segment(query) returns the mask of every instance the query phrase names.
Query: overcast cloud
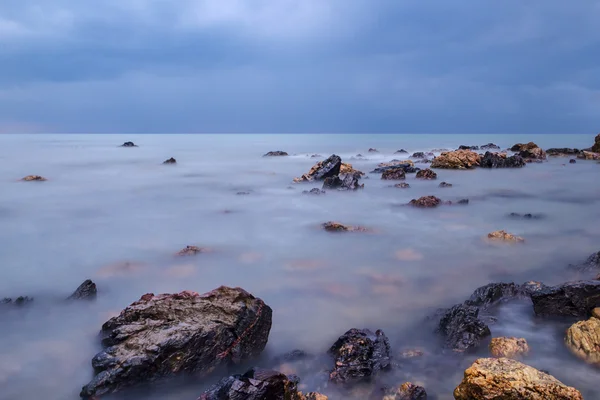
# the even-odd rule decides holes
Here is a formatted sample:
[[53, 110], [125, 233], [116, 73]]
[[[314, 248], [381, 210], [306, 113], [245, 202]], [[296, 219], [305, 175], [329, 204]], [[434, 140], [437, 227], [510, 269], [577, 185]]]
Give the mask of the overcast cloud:
[[1, 0], [0, 5], [0, 132], [429, 132], [468, 133], [472, 132], [595, 133], [600, 129], [600, 0], [544, 0], [537, 1], [507, 0], [153, 0]]

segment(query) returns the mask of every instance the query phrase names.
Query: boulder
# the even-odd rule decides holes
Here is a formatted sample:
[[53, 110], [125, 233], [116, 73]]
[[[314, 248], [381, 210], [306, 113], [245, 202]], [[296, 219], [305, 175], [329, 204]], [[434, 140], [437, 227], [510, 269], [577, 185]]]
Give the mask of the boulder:
[[439, 185], [440, 188], [449, 188], [453, 186], [452, 184], [445, 182], [441, 182]]
[[310, 190], [311, 191], [306, 190], [301, 193], [305, 194], [309, 194], [316, 195], [324, 194], [327, 192], [323, 190], [318, 188], [314, 188]]
[[437, 175], [433, 170], [426, 168], [428, 169], [421, 170], [417, 172], [416, 177], [417, 179], [432, 180], [433, 180], [437, 179]]
[[317, 180], [323, 180], [328, 177], [339, 176], [341, 167], [342, 161], [340, 157], [336, 155], [332, 155], [324, 160], [316, 163], [307, 174], [305, 174], [298, 178], [294, 178], [294, 182], [301, 182]]
[[600, 153], [585, 151], [583, 151], [577, 155], [577, 158], [581, 159], [590, 160], [600, 160]]
[[128, 141], [126, 142], [125, 142], [120, 146], [123, 147], [139, 147], [133, 143], [134, 142]]
[[177, 160], [172, 157], [168, 159], [163, 162], [163, 164], [174, 164], [178, 163], [175, 161]]
[[529, 282], [523, 285], [519, 285], [511, 282], [512, 283], [491, 283], [478, 288], [472, 294], [469, 299], [465, 301], [465, 305], [481, 307], [483, 309], [487, 309], [501, 303], [517, 298], [525, 298], [530, 297], [532, 293], [544, 287], [543, 284], [536, 282]]
[[323, 185], [322, 189], [350, 190], [356, 190], [364, 188], [364, 184], [359, 183], [360, 176], [357, 172], [353, 174], [348, 174], [340, 176], [329, 177], [325, 179]]
[[534, 149], [535, 148], [539, 148], [539, 146], [533, 142], [530, 142], [526, 144], [520, 143], [518, 143], [514, 145], [510, 148], [510, 151], [517, 152]]
[[386, 180], [404, 180], [406, 177], [405, 172], [402, 166], [395, 166], [397, 167], [390, 168], [385, 170], [382, 174], [381, 179]]
[[178, 252], [177, 251], [176, 256], [187, 256], [196, 255], [206, 251], [206, 249], [195, 246], [189, 245], [184, 248]]
[[397, 150], [394, 154], [407, 154], [409, 153], [405, 150], [403, 149], [399, 149], [401, 150]]
[[23, 178], [22, 177], [22, 181], [46, 181], [48, 180], [44, 177], [36, 175], [30, 175]]
[[560, 285], [551, 287], [547, 287], [537, 292], [533, 293], [531, 297], [533, 304], [535, 314], [539, 316], [563, 316], [588, 317], [593, 309], [600, 306], [600, 281], [593, 280], [581, 281], [570, 282]]
[[354, 169], [352, 165], [348, 163], [342, 163], [340, 169], [340, 175], [350, 174], [354, 174], [358, 175], [358, 179], [360, 176], [365, 175], [365, 173], [361, 171]]
[[284, 156], [288, 156], [288, 153], [284, 151], [269, 151], [269, 152], [263, 155], [263, 157], [267, 157]]
[[526, 340], [522, 338], [508, 337], [499, 337], [495, 338], [492, 338], [489, 347], [490, 352], [493, 357], [500, 358], [502, 357], [514, 359], [522, 356], [526, 356], [529, 352], [529, 348], [528, 344]]
[[436, 207], [441, 203], [440, 199], [434, 196], [424, 196], [417, 199], [412, 199], [408, 204], [415, 207], [422, 208], [429, 208]]
[[410, 185], [408, 183], [404, 182], [396, 184], [395, 183], [394, 187], [399, 188], [410, 188]]
[[504, 358], [483, 358], [477, 360], [465, 371], [463, 380], [454, 391], [454, 399], [460, 400], [583, 400], [581, 393], [577, 390], [564, 384], [552, 376], [512, 359]]
[[323, 229], [328, 232], [367, 232], [371, 230], [360, 226], [354, 226], [346, 225], [331, 221], [329, 221], [322, 224]]
[[370, 153], [378, 153], [378, 150], [374, 148], [369, 148], [368, 151]]
[[397, 161], [399, 162], [394, 161], [387, 163], [380, 163], [378, 167], [371, 171], [370, 173], [382, 173], [386, 171], [391, 169], [402, 168], [405, 173], [414, 173], [421, 169], [414, 167], [414, 163], [410, 160]]
[[410, 157], [413, 158], [421, 158], [421, 159], [426, 157], [425, 153], [423, 152], [417, 152], [413, 153]]
[[479, 317], [479, 308], [475, 306], [471, 306], [464, 304], [457, 304], [445, 312], [442, 316], [436, 330], [444, 339], [444, 347], [451, 349], [456, 352], [463, 352], [475, 350], [479, 346], [483, 340], [491, 335], [489, 328]]
[[427, 400], [427, 394], [424, 388], [420, 386], [414, 384], [410, 382], [406, 382], [396, 388], [383, 390], [383, 396], [381, 400]]
[[389, 341], [383, 331], [378, 330], [374, 333], [367, 329], [350, 329], [334, 343], [328, 352], [334, 359], [334, 367], [329, 376], [330, 381], [336, 383], [355, 383], [369, 380], [380, 372], [390, 367], [390, 348]]
[[474, 150], [479, 150], [479, 146], [474, 146], [460, 145], [458, 148], [458, 150], [471, 150], [476, 151]]
[[511, 147], [511, 151], [518, 152], [520, 157], [524, 159], [542, 160], [546, 159], [546, 152], [533, 142], [528, 142], [530, 143], [524, 144], [518, 143]]
[[595, 308], [590, 319], [584, 321], [580, 321], [572, 325], [567, 331], [565, 339], [566, 346], [577, 356], [592, 365], [600, 366], [600, 318], [600, 309]]
[[600, 134], [598, 134], [595, 138], [595, 142], [593, 146], [591, 147], [591, 151], [596, 153], [600, 153]]
[[458, 150], [456, 151], [446, 152], [441, 154], [432, 161], [431, 168], [450, 169], [470, 169], [479, 165], [481, 156], [479, 154], [469, 150]]
[[223, 286], [202, 295], [188, 291], [175, 294], [155, 295], [151, 293], [146, 294], [126, 308], [117, 316], [103, 324], [101, 334], [103, 350], [91, 360], [96, 374], [90, 383], [83, 387], [80, 396], [85, 399], [90, 399], [144, 383], [159, 380], [177, 375], [192, 374], [197, 377], [206, 376], [219, 366], [237, 364], [259, 355], [266, 346], [272, 322], [272, 309], [260, 299], [242, 289]]
[[488, 151], [481, 157], [480, 166], [482, 168], [520, 168], [526, 165], [526, 163], [520, 155], [514, 155], [509, 157], [504, 153], [492, 153]]
[[488, 234], [487, 236], [488, 240], [495, 241], [509, 242], [516, 243], [521, 243], [525, 241], [522, 237], [516, 236], [507, 232], [503, 230], [498, 230], [500, 231], [495, 231]]
[[551, 148], [546, 150], [547, 155], [556, 157], [563, 156], [572, 156], [577, 155], [581, 152], [579, 149], [573, 148]]
[[581, 272], [588, 272], [600, 270], [600, 251], [590, 255], [583, 263], [575, 265], [569, 265], [569, 268], [577, 270]]
[[87, 279], [78, 287], [72, 295], [67, 298], [67, 300], [94, 300], [97, 295], [97, 289], [96, 284], [89, 279]]
[[305, 394], [299, 392], [297, 387], [299, 382], [298, 378], [294, 376], [287, 376], [279, 372], [257, 368], [253, 368], [242, 375], [234, 375], [223, 379], [201, 395], [197, 400], [327, 400], [326, 396], [313, 392]]
[[500, 149], [500, 146], [497, 145], [493, 143], [490, 143], [480, 146], [480, 149], [483, 150], [487, 150]]

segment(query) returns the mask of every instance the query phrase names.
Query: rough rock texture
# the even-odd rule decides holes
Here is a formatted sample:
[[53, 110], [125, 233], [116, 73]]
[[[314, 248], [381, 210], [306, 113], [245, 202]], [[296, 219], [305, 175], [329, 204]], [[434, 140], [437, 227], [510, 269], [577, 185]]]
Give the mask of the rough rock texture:
[[482, 340], [491, 335], [489, 328], [479, 317], [479, 307], [462, 304], [458, 304], [446, 311], [441, 318], [436, 331], [445, 339], [444, 346], [456, 352], [463, 352], [476, 349], [480, 345]]
[[367, 329], [350, 329], [333, 344], [328, 353], [334, 357], [335, 363], [329, 378], [333, 383], [353, 383], [368, 380], [382, 370], [390, 368], [390, 348], [389, 341], [383, 331], [378, 330], [374, 333]]
[[294, 376], [289, 377], [279, 372], [257, 368], [253, 368], [242, 375], [234, 375], [223, 379], [200, 396], [197, 400], [327, 400], [327, 396], [312, 392], [305, 395], [298, 391], [297, 387], [299, 382], [298, 378]]
[[542, 160], [546, 159], [546, 152], [533, 142], [528, 142], [530, 143], [524, 144], [519, 143], [512, 146], [510, 150], [514, 152], [518, 152], [521, 157], [525, 159], [537, 159]]
[[163, 162], [163, 164], [175, 164], [177, 163], [176, 159], [175, 159], [172, 157], [168, 159]]
[[583, 151], [577, 155], [577, 158], [581, 159], [590, 160], [600, 160], [600, 153], [585, 151]]
[[480, 164], [479, 164], [481, 168], [520, 168], [526, 165], [526, 163], [520, 155], [514, 155], [509, 157], [504, 153], [496, 153], [486, 152], [481, 158]]
[[417, 199], [412, 199], [408, 204], [415, 207], [422, 208], [429, 208], [436, 207], [441, 203], [440, 199], [434, 196], [424, 196]]
[[[600, 366], [600, 319], [594, 316], [586, 321], [580, 321], [572, 325], [567, 331], [565, 341], [567, 346], [575, 355], [589, 363]], [[596, 308], [593, 314], [598, 315], [600, 314], [600, 309]]]
[[410, 382], [406, 382], [398, 387], [391, 389], [384, 389], [384, 391], [382, 400], [427, 400], [427, 394], [424, 388], [420, 386], [414, 384]]
[[473, 365], [465, 371], [463, 380], [454, 392], [454, 399], [459, 400], [583, 400], [581, 393], [577, 390], [562, 383], [552, 376], [517, 361], [505, 358], [483, 358], [475, 361]]
[[159, 380], [173, 375], [191, 373], [199, 377], [207, 375], [220, 365], [236, 364], [260, 354], [266, 345], [272, 322], [272, 309], [261, 300], [240, 288], [222, 287], [202, 295], [188, 291], [175, 294], [155, 295], [151, 293], [146, 294], [126, 308], [117, 316], [103, 324], [101, 332], [103, 350], [91, 360], [97, 376], [81, 390], [81, 397], [87, 399], [113, 392], [145, 382]]
[[178, 256], [188, 256], [200, 254], [200, 253], [205, 252], [205, 249], [195, 246], [193, 246], [189, 245], [184, 248], [175, 254]]
[[491, 355], [497, 358], [503, 357], [512, 359], [527, 355], [529, 352], [529, 348], [528, 344], [526, 340], [522, 338], [508, 337], [499, 337], [495, 338], [492, 338], [489, 348]]
[[298, 178], [294, 178], [294, 182], [298, 182], [318, 180], [323, 180], [328, 177], [339, 176], [341, 167], [342, 161], [340, 157], [336, 155], [332, 155], [326, 159], [315, 164], [307, 174], [305, 174]]
[[575, 265], [570, 265], [569, 268], [575, 269], [581, 272], [588, 272], [600, 270], [600, 250], [599, 252], [591, 254], [583, 263]]
[[537, 292], [533, 293], [531, 297], [536, 315], [545, 316], [563, 316], [588, 317], [594, 308], [600, 306], [600, 281], [592, 280], [587, 281], [580, 281], [570, 282], [560, 285], [551, 287], [547, 287]]
[[132, 142], [128, 141], [129, 142], [125, 142], [120, 146], [123, 147], [139, 147]]
[[500, 148], [501, 147], [493, 143], [489, 143], [481, 146], [480, 147], [481, 150], [500, 149]]
[[406, 150], [402, 149], [398, 150], [393, 154], [407, 154], [408, 152]]
[[517, 152], [533, 149], [535, 148], [539, 148], [539, 146], [533, 142], [530, 142], [526, 144], [520, 143], [518, 143], [514, 145], [510, 148], [510, 151]]
[[331, 221], [329, 221], [322, 224], [322, 228], [326, 231], [331, 232], [367, 232], [371, 230], [363, 227], [346, 225]]
[[301, 193], [305, 194], [309, 194], [316, 195], [324, 194], [327, 192], [323, 190], [318, 188], [314, 188], [310, 190], [311, 191], [306, 190]]
[[479, 154], [469, 150], [459, 150], [455, 151], [447, 152], [441, 154], [432, 161], [431, 168], [450, 169], [468, 169], [473, 168], [479, 165], [481, 157]]
[[449, 188], [453, 186], [452, 184], [445, 182], [441, 182], [439, 185], [440, 188]]
[[401, 161], [394, 161], [387, 163], [380, 163], [379, 166], [369, 173], [382, 173], [386, 171], [391, 169], [393, 170], [398, 168], [402, 168], [405, 173], [412, 173], [416, 172], [420, 170], [419, 168], [415, 168], [413, 162], [409, 160], [405, 160]]
[[352, 164], [346, 163], [342, 163], [340, 169], [340, 175], [353, 174], [357, 174], [359, 178], [365, 174], [364, 172], [357, 170], [353, 168]]
[[263, 157], [284, 156], [288, 156], [288, 153], [284, 151], [269, 151], [269, 152], [263, 155]]
[[539, 282], [531, 281], [520, 285], [513, 283], [491, 283], [478, 288], [472, 294], [469, 299], [465, 301], [466, 305], [479, 307], [483, 309], [487, 309], [501, 303], [518, 298], [528, 298], [533, 294], [547, 288], [545, 285]]
[[403, 182], [401, 183], [395, 184], [394, 187], [399, 188], [410, 188], [410, 185], [407, 183]]
[[547, 155], [550, 156], [571, 156], [579, 154], [581, 152], [579, 149], [573, 148], [551, 148], [546, 150]]
[[46, 181], [47, 179], [41, 176], [35, 175], [30, 175], [23, 178], [21, 179], [24, 181]]
[[323, 185], [323, 189], [351, 190], [356, 190], [364, 188], [364, 184], [359, 183], [360, 176], [358, 172], [355, 173], [326, 178]]
[[435, 172], [430, 169], [425, 169], [417, 172], [416, 177], [418, 179], [430, 180], [434, 180], [437, 179], [437, 175]]
[[399, 166], [385, 170], [382, 174], [381, 179], [388, 180], [404, 180], [406, 177], [403, 167]]
[[80, 299], [92, 300], [96, 298], [97, 294], [97, 289], [95, 283], [88, 279], [83, 282], [75, 291], [72, 295], [68, 297], [68, 300], [82, 300]]
[[426, 156], [424, 152], [416, 152], [414, 153], [409, 157], [414, 158], [425, 158]]
[[458, 150], [479, 150], [479, 146], [474, 146], [460, 145], [458, 148]]
[[494, 241], [513, 242], [515, 243], [524, 242], [524, 240], [522, 237], [516, 236], [507, 232], [503, 230], [498, 230], [500, 231], [495, 231], [488, 234], [487, 237], [490, 240]]
[[598, 134], [595, 138], [595, 144], [594, 144], [591, 149], [593, 151], [591, 152], [600, 153], [600, 134]]

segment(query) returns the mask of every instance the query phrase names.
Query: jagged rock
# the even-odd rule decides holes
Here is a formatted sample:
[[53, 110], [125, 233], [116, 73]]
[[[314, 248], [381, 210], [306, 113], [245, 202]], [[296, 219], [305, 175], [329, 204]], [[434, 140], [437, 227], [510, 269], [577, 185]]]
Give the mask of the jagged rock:
[[571, 156], [579, 154], [581, 152], [579, 149], [573, 148], [551, 148], [546, 150], [547, 155], [550, 156]]
[[386, 169], [382, 174], [381, 179], [386, 180], [404, 180], [406, 177], [404, 169], [402, 166], [395, 166], [397, 167]]
[[528, 142], [530, 143], [524, 144], [518, 143], [511, 147], [511, 151], [518, 152], [521, 157], [525, 159], [537, 159], [542, 160], [546, 159], [546, 152], [533, 142]]
[[333, 356], [335, 363], [329, 378], [333, 383], [354, 383], [370, 379], [383, 370], [390, 368], [390, 348], [389, 341], [383, 331], [378, 330], [374, 333], [367, 329], [350, 329], [333, 344], [328, 353]]
[[317, 162], [311, 169], [307, 174], [302, 175], [302, 177], [294, 178], [294, 182], [300, 182], [318, 180], [323, 180], [326, 178], [336, 176], [340, 174], [340, 172], [342, 161], [340, 157], [334, 154], [329, 157], [325, 160]]
[[432, 170], [427, 168], [428, 169], [421, 170], [417, 172], [416, 177], [418, 179], [430, 180], [434, 180], [437, 179], [437, 174], [433, 171]]
[[490, 143], [480, 146], [480, 149], [483, 150], [500, 149], [500, 146], [497, 145], [493, 143]]
[[[465, 305], [476, 306], [485, 309], [492, 307], [499, 303], [516, 298], [523, 297], [528, 297], [537, 289], [534, 289], [534, 282], [531, 282], [525, 285], [518, 285], [514, 283], [491, 283], [478, 288], [472, 294], [469, 299], [465, 301]], [[535, 282], [535, 284], [543, 285], [543, 284]]]
[[496, 241], [510, 242], [517, 243], [524, 242], [524, 239], [522, 237], [516, 236], [507, 232], [503, 230], [498, 230], [500, 231], [495, 231], [488, 234], [487, 237], [489, 240]]
[[318, 188], [314, 188], [309, 191], [306, 190], [301, 193], [305, 194], [309, 194], [316, 195], [324, 194], [327, 192], [323, 190]]
[[590, 160], [600, 160], [600, 153], [585, 151], [583, 151], [577, 155], [577, 158], [581, 159]]
[[5, 305], [22, 306], [33, 301], [33, 298], [26, 296], [20, 296], [15, 299], [9, 298], [3, 298], [0, 302], [0, 306]]
[[139, 147], [133, 143], [134, 142], [129, 141], [128, 142], [124, 142], [121, 146], [122, 147]]
[[483, 358], [477, 360], [465, 371], [463, 380], [454, 392], [454, 399], [459, 400], [583, 400], [581, 393], [575, 389], [565, 385], [552, 376], [517, 361], [506, 358]]
[[481, 158], [479, 166], [482, 168], [520, 168], [526, 165], [526, 163], [520, 155], [514, 155], [509, 157], [504, 153], [492, 153], [488, 151]]
[[85, 399], [91, 399], [144, 383], [182, 374], [193, 374], [198, 377], [206, 376], [220, 365], [237, 364], [259, 355], [266, 345], [272, 322], [272, 310], [263, 301], [240, 288], [221, 287], [202, 295], [188, 291], [175, 294], [164, 294], [156, 296], [152, 293], [146, 294], [126, 308], [117, 316], [103, 324], [101, 333], [103, 350], [91, 360], [96, 374], [90, 383], [83, 387], [80, 396]]
[[48, 180], [44, 177], [36, 175], [30, 175], [23, 178], [21, 179], [24, 181], [46, 181]]
[[600, 250], [599, 252], [591, 254], [583, 263], [575, 265], [569, 265], [569, 268], [577, 270], [581, 272], [588, 272], [598, 270], [600, 270]]
[[97, 289], [96, 284], [89, 279], [87, 279], [78, 287], [72, 295], [68, 297], [68, 300], [82, 300], [80, 299], [92, 300], [96, 298], [97, 294]]
[[366, 228], [359, 226], [354, 226], [346, 225], [331, 221], [329, 221], [322, 224], [323, 229], [328, 232], [369, 232], [370, 230]]
[[600, 316], [600, 309], [595, 308], [590, 319], [584, 321], [580, 321], [572, 325], [567, 331], [565, 341], [567, 346], [576, 356], [593, 365], [600, 366], [600, 319], [597, 318]]
[[570, 282], [560, 285], [551, 287], [547, 287], [531, 295], [535, 314], [541, 316], [563, 316], [588, 317], [594, 308], [600, 306], [600, 281], [592, 280], [588, 281], [580, 281]]
[[339, 175], [344, 175], [348, 174], [357, 175], [360, 180], [361, 175], [362, 176], [366, 174], [365, 173], [361, 171], [357, 170], [353, 168], [352, 164], [346, 163], [342, 163], [340, 169], [340, 171]]
[[458, 149], [459, 150], [471, 150], [476, 151], [474, 150], [479, 150], [479, 146], [474, 146], [460, 145]]
[[450, 169], [470, 169], [479, 165], [481, 156], [479, 154], [469, 150], [458, 150], [456, 151], [446, 152], [441, 154], [432, 161], [431, 168]]
[[480, 345], [482, 340], [491, 335], [489, 328], [479, 317], [479, 307], [471, 306], [464, 304], [457, 304], [445, 312], [441, 318], [436, 331], [444, 338], [444, 346], [456, 352], [463, 352], [476, 349]]
[[189, 245], [184, 248], [175, 254], [178, 256], [185, 256], [196, 255], [206, 251], [206, 249], [195, 246], [194, 246]]
[[406, 150], [402, 149], [398, 150], [393, 154], [407, 154], [408, 152]]
[[440, 188], [449, 188], [453, 186], [452, 184], [445, 182], [441, 182], [439, 185]]
[[263, 155], [263, 157], [284, 156], [288, 156], [288, 153], [284, 151], [269, 151], [269, 152]]
[[426, 156], [424, 152], [416, 152], [414, 153], [409, 157], [414, 158], [418, 158], [423, 159], [421, 158], [426, 158]]
[[175, 161], [177, 160], [172, 157], [168, 159], [163, 162], [163, 164], [174, 164], [178, 163]]
[[394, 187], [399, 188], [410, 188], [410, 185], [408, 183], [404, 182], [396, 184], [395, 183]]
[[424, 388], [420, 386], [414, 384], [410, 382], [406, 382], [396, 388], [383, 390], [383, 398], [380, 400], [427, 400], [427, 394]]
[[364, 184], [359, 183], [360, 176], [357, 172], [353, 174], [348, 174], [340, 178], [340, 176], [329, 177], [325, 179], [323, 185], [322, 189], [352, 190], [356, 190], [364, 188]]
[[253, 368], [242, 375], [234, 375], [223, 379], [200, 396], [197, 400], [327, 400], [327, 396], [312, 392], [305, 395], [301, 392], [299, 392], [297, 387], [299, 382], [298, 378], [294, 376], [287, 376], [279, 372], [257, 368]]
[[370, 153], [378, 153], [378, 150], [374, 148], [369, 148], [368, 151]]
[[526, 340], [522, 338], [508, 337], [499, 337], [495, 338], [492, 338], [489, 347], [490, 352], [492, 356], [498, 358], [502, 357], [515, 359], [522, 356], [526, 356], [529, 352], [529, 348], [528, 344]]
[[600, 134], [598, 134], [595, 138], [595, 144], [592, 146], [591, 151], [596, 153], [600, 153]]
[[420, 208], [429, 208], [436, 207], [441, 203], [440, 199], [434, 196], [424, 196], [417, 199], [412, 199], [409, 203], [409, 205]]

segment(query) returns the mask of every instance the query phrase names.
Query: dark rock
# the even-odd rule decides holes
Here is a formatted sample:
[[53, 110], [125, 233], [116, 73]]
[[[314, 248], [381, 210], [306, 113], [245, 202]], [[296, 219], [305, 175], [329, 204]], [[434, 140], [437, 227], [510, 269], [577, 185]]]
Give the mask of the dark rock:
[[417, 172], [416, 177], [417, 179], [432, 180], [433, 180], [437, 179], [437, 175], [433, 170], [426, 168], [428, 169], [421, 170]]
[[390, 366], [390, 348], [389, 341], [383, 331], [378, 330], [374, 333], [367, 329], [362, 330], [356, 329], [351, 329], [337, 340], [329, 350], [329, 354], [333, 356], [335, 362], [334, 367], [330, 375], [330, 381], [337, 383], [354, 383], [362, 381], [369, 380], [382, 370], [387, 370]]
[[123, 147], [139, 147], [132, 142], [128, 141], [129, 142], [125, 142], [120, 146]]
[[482, 150], [485, 150], [500, 149], [500, 146], [497, 145], [492, 143], [490, 143], [480, 146], [481, 151]]
[[428, 164], [433, 162], [433, 160], [432, 159], [424, 158], [423, 159], [419, 159], [414, 161], [415, 163], [424, 164]]
[[359, 158], [363, 158], [364, 156], [363, 155], [359, 153], [359, 155], [358, 153], [355, 157]]
[[377, 149], [373, 148], [369, 148], [368, 151], [370, 153], [377, 153], [378, 151]]
[[404, 180], [406, 177], [404, 169], [402, 166], [396, 166], [398, 167], [389, 168], [385, 170], [382, 174], [381, 179], [386, 180]]
[[178, 163], [175, 161], [177, 160], [172, 157], [168, 159], [163, 162], [163, 164], [174, 164]]
[[364, 188], [364, 184], [359, 184], [360, 174], [356, 173], [352, 174], [346, 174], [341, 178], [338, 176], [330, 177], [326, 178], [323, 185], [322, 189], [352, 190], [356, 190]]
[[439, 185], [440, 188], [449, 188], [453, 186], [452, 184], [445, 182], [441, 182]]
[[469, 299], [464, 302], [465, 305], [471, 306], [475, 306], [486, 309], [511, 300], [521, 298], [529, 298], [532, 294], [545, 288], [545, 286], [541, 283], [532, 281], [521, 285], [513, 283], [491, 283], [476, 289]]
[[88, 300], [92, 300], [96, 298], [97, 292], [96, 284], [88, 279], [83, 282], [67, 300], [79, 300], [83, 299]]
[[393, 154], [406, 154], [409, 152], [405, 151], [407, 150], [401, 149], [397, 151]]
[[570, 159], [569, 162], [571, 164], [575, 164], [577, 161], [574, 159]]
[[29, 175], [21, 179], [23, 181], [47, 181], [47, 178], [37, 175]]
[[540, 219], [544, 217], [542, 214], [533, 214], [529, 213], [525, 214], [516, 213], [512, 212], [514, 213], [509, 214], [509, 217], [517, 219]]
[[545, 151], [540, 148], [534, 142], [530, 142], [526, 144], [519, 143], [511, 147], [511, 151], [518, 152], [521, 157], [525, 159], [537, 159], [542, 160], [546, 159], [546, 155]]
[[321, 226], [325, 231], [330, 232], [368, 232], [369, 229], [359, 226], [354, 226], [346, 225], [332, 221], [329, 221], [322, 224]]
[[571, 316], [584, 318], [589, 316], [593, 308], [600, 306], [600, 281], [591, 280], [589, 281], [582, 281], [570, 282], [560, 285], [552, 287], [547, 287], [537, 292], [533, 293], [531, 297], [533, 302], [535, 314], [541, 316]]
[[333, 177], [339, 175], [342, 164], [342, 161], [340, 157], [336, 155], [332, 155], [326, 159], [315, 164], [308, 173], [303, 175], [299, 178], [294, 178], [295, 182], [311, 181], [316, 180], [323, 180], [329, 177]]
[[200, 254], [206, 250], [197, 246], [188, 245], [177, 253], [175, 254], [178, 256], [187, 256]]
[[569, 268], [574, 269], [581, 272], [587, 272], [596, 271], [600, 270], [600, 252], [597, 252], [590, 255], [583, 263], [575, 265], [569, 265]]
[[421, 152], [416, 152], [414, 153], [409, 157], [414, 158], [426, 158], [426, 157], [425, 153]]
[[456, 204], [461, 205], [468, 205], [469, 203], [469, 199], [461, 199], [459, 200], [458, 200]]
[[578, 155], [581, 151], [581, 150], [574, 148], [551, 148], [546, 150], [547, 155], [550, 156], [574, 156]]
[[600, 134], [598, 134], [595, 138], [595, 143], [591, 148], [591, 152], [598, 153], [600, 153]]
[[237, 195], [250, 195], [250, 192], [246, 191], [240, 191], [235, 194]]
[[420, 170], [419, 168], [415, 168], [412, 164], [406, 163], [401, 163], [397, 164], [381, 166], [369, 172], [372, 173], [383, 173], [388, 170], [393, 170], [397, 168], [401, 168], [403, 169], [405, 173], [414, 173]]
[[460, 145], [458, 149], [459, 150], [473, 150], [471, 151], [479, 150], [479, 146], [474, 146]]
[[269, 152], [263, 155], [263, 157], [284, 156], [288, 156], [288, 153], [283, 151], [269, 151]]
[[306, 190], [301, 193], [305, 194], [309, 194], [316, 195], [324, 194], [327, 192], [323, 190], [318, 188], [314, 188], [310, 190], [311, 191]]
[[483, 156], [480, 161], [480, 168], [519, 168], [525, 166], [526, 164], [522, 157], [518, 155], [510, 156], [509, 158], [506, 154], [500, 153], [496, 153], [486, 152]]
[[321, 158], [322, 156], [318, 154], [314, 154], [309, 157], [313, 158]]
[[401, 183], [395, 184], [394, 187], [399, 188], [410, 188], [410, 185], [407, 183], [403, 182]]
[[[420, 386], [414, 384], [410, 382], [406, 382], [398, 387], [392, 389], [386, 388], [382, 389], [383, 400], [427, 400], [427, 394], [424, 388]], [[382, 400], [381, 396], [376, 400]]]
[[441, 203], [440, 199], [434, 196], [424, 196], [418, 199], [412, 199], [409, 203], [409, 205], [420, 208], [429, 208], [436, 207]]
[[440, 320], [437, 331], [445, 339], [444, 346], [457, 352], [464, 352], [474, 350], [481, 344], [482, 340], [491, 335], [489, 328], [479, 317], [479, 308], [475, 306], [471, 306], [464, 304], [458, 304], [446, 311]]
[[3, 298], [0, 302], [0, 306], [3, 305], [23, 306], [24, 305], [33, 301], [33, 298], [26, 296], [20, 296], [15, 299], [9, 298]]
[[120, 314], [103, 324], [101, 333], [103, 350], [91, 359], [96, 375], [81, 391], [81, 398], [90, 399], [143, 383], [160, 380], [174, 375], [189, 374], [199, 377], [206, 376], [220, 365], [238, 364], [260, 354], [266, 345], [271, 327], [272, 311], [264, 302], [240, 288], [222, 287], [202, 295], [188, 291], [175, 294], [164, 294], [156, 296], [151, 293], [145, 295], [125, 309]]

